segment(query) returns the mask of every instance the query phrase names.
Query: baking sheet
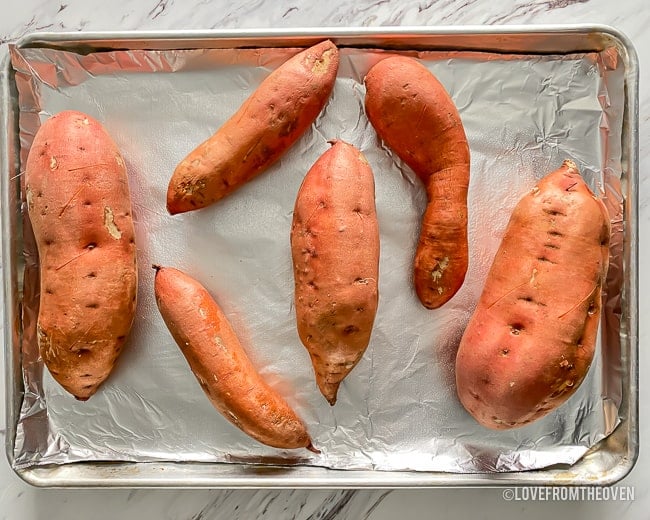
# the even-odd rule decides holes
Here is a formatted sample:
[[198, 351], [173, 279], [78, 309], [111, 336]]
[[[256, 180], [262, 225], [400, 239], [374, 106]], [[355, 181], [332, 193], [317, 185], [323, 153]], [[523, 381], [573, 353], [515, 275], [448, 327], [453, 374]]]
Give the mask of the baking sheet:
[[[453, 358], [463, 329], [478, 298], [483, 280], [513, 205], [537, 180], [567, 157], [576, 160], [593, 189], [606, 191], [612, 213], [620, 211], [620, 136], [624, 100], [622, 63], [614, 52], [565, 56], [531, 56], [478, 53], [420, 53], [416, 55], [438, 76], [456, 101], [468, 135], [472, 157], [472, 180], [470, 186], [470, 267], [464, 287], [445, 308], [432, 312], [421, 308], [410, 286], [411, 262], [426, 194], [413, 174], [381, 146], [363, 114], [363, 74], [386, 52], [345, 48], [333, 97], [316, 124], [275, 167], [219, 204], [195, 213], [170, 218], [164, 209], [166, 186], [174, 166], [191, 148], [211, 134], [239, 105], [260, 81], [297, 49], [96, 52], [83, 55], [49, 49], [13, 49], [13, 60], [21, 99], [20, 128], [22, 163], [39, 122], [64, 108], [80, 109], [99, 119], [118, 142], [129, 168], [140, 261], [139, 313], [130, 342], [113, 375], [90, 401], [81, 404], [63, 392], [41, 366], [27, 332], [24, 356], [35, 361], [24, 365], [25, 395], [15, 442], [15, 466], [99, 460], [235, 461], [305, 463], [335, 468], [466, 472], [523, 470], [573, 462], [617, 425], [621, 391], [620, 371], [602, 358], [617, 347], [618, 330], [601, 329], [600, 347], [587, 379], [567, 404], [537, 423], [509, 432], [490, 432], [474, 423], [457, 401], [453, 381]], [[288, 233], [295, 194], [306, 171], [335, 136], [356, 145], [366, 154], [376, 176], [378, 214], [381, 232], [380, 305], [371, 344], [362, 361], [342, 384], [338, 405], [330, 409], [315, 387], [308, 357], [295, 332]], [[153, 262], [182, 268], [203, 282], [218, 299], [263, 375], [286, 396], [305, 420], [322, 455], [279, 452], [248, 439], [212, 410], [157, 313], [152, 294]], [[621, 279], [612, 277], [606, 307], [615, 319]], [[613, 256], [614, 273], [622, 258]]]

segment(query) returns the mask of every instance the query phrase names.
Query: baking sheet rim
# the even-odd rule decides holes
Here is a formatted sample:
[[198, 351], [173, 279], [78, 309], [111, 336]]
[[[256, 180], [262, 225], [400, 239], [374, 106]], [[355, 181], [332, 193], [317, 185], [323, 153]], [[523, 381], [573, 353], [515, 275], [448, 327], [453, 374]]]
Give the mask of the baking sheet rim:
[[[72, 32], [36, 32], [20, 38], [14, 45], [20, 48], [58, 43], [72, 45], [93, 41], [117, 49], [116, 43], [130, 40], [163, 42], [180, 40], [225, 39], [252, 40], [250, 45], [263, 46], [265, 40], [296, 38], [325, 39], [383, 38], [376, 45], [381, 47], [386, 37], [441, 35], [468, 35], [489, 37], [548, 33], [582, 35], [596, 32], [614, 39], [625, 53], [626, 115], [623, 131], [623, 163], [627, 166], [628, 198], [627, 212], [630, 219], [626, 234], [631, 248], [625, 289], [627, 293], [627, 335], [624, 342], [628, 347], [626, 365], [629, 385], [625, 387], [622, 406], [623, 420], [616, 430], [589, 452], [601, 450], [611, 437], [625, 436], [619, 462], [607, 472], [603, 472], [595, 479], [584, 475], [581, 480], [557, 478], [542, 479], [530, 478], [538, 474], [553, 476], [554, 469], [528, 472], [464, 474], [418, 472], [402, 482], [389, 477], [406, 472], [340, 471], [316, 467], [315, 472], [334, 475], [305, 482], [305, 478], [280, 476], [264, 478], [245, 476], [213, 477], [192, 483], [181, 478], [175, 481], [165, 479], [161, 484], [154, 479], [143, 480], [133, 477], [116, 478], [114, 470], [111, 477], [98, 477], [84, 481], [38, 475], [45, 472], [60, 473], [55, 469], [45, 467], [14, 470], [25, 482], [42, 487], [102, 487], [107, 485], [121, 487], [292, 487], [327, 488], [354, 487], [423, 487], [446, 486], [536, 484], [588, 484], [611, 485], [626, 476], [634, 465], [638, 456], [638, 247], [636, 239], [638, 232], [638, 62], [635, 50], [628, 38], [610, 26], [594, 24], [569, 25], [428, 27], [273, 29], [168, 31]], [[7, 431], [6, 446], [7, 456], [12, 467], [17, 413], [13, 404], [20, 382], [15, 380], [12, 363], [13, 326], [16, 319], [14, 305], [4, 305], [7, 403]], [[11, 212], [9, 192], [13, 171], [9, 158], [14, 154], [2, 154], [1, 168], [9, 175], [3, 175], [2, 184], [3, 210], [3, 286], [5, 295], [17, 296], [7, 273], [13, 273]], [[8, 127], [13, 126], [11, 99], [3, 99], [5, 129], [1, 135], [3, 149], [9, 151]], [[3, 59], [3, 94], [8, 95], [12, 68], [6, 55]], [[111, 467], [116, 468], [146, 465], [150, 468], [172, 466], [178, 464], [140, 463], [119, 462]], [[184, 463], [183, 466], [193, 465], [224, 466], [219, 463]], [[346, 474], [344, 478], [334, 476], [341, 473]]]

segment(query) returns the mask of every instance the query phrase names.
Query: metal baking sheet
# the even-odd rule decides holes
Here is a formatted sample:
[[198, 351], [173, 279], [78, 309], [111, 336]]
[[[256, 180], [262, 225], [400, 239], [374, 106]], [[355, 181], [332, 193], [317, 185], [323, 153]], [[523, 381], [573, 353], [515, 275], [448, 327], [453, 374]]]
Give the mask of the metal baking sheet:
[[[5, 58], [3, 85], [6, 113], [2, 178], [8, 375], [8, 455], [18, 474], [36, 485], [364, 487], [533, 483], [608, 483], [619, 479], [630, 469], [637, 454], [636, 211], [636, 101], [637, 75], [634, 51], [624, 36], [607, 27], [569, 27], [312, 30], [281, 33], [245, 31], [199, 33], [45, 34], [28, 36], [17, 43], [13, 69]], [[21, 291], [25, 240], [20, 232], [19, 169], [40, 119], [65, 107], [85, 110], [101, 119], [119, 143], [136, 179], [131, 181], [138, 220], [141, 267], [154, 261], [184, 267], [231, 303], [230, 315], [251, 345], [283, 346], [281, 350], [259, 348], [254, 354], [273, 382], [290, 395], [324, 454], [299, 458], [262, 447], [223, 425], [204, 398], [157, 319], [147, 291], [152, 282], [142, 269], [140, 320], [147, 325], [135, 329], [129, 359], [123, 360], [93, 407], [72, 402], [48, 378], [32, 348], [27, 348], [35, 293], [29, 270], [37, 268], [27, 255], [25, 292]], [[496, 435], [473, 424], [456, 401], [449, 379], [455, 348], [508, 215], [519, 195], [564, 154], [577, 158], [591, 186], [606, 193], [615, 228], [619, 231], [597, 358], [587, 380], [570, 404], [532, 428]], [[344, 385], [340, 404], [333, 410], [320, 401], [292, 325], [290, 268], [283, 240], [267, 240], [268, 259], [254, 249], [270, 228], [251, 236], [261, 214], [280, 234], [303, 174], [332, 136], [348, 139], [365, 152], [375, 171], [382, 240], [383, 295], [389, 295], [368, 353]], [[404, 52], [419, 58], [443, 80], [461, 110], [473, 153], [470, 233], [476, 259], [464, 291], [434, 320], [417, 306], [408, 290], [409, 247], [400, 240], [413, 240], [400, 226], [415, 228], [422, 196], [410, 172], [378, 145], [371, 128], [361, 120], [362, 78], [370, 63], [389, 52]], [[174, 221], [164, 214], [164, 180], [192, 141], [213, 131], [218, 114], [203, 109], [219, 92], [227, 92], [224, 114], [242, 100], [266, 72], [299, 48], [330, 37], [342, 48], [343, 59], [332, 102], [311, 131], [281, 165], [217, 210]], [[510, 94], [513, 105], [488, 115], [476, 92], [481, 83], [468, 72], [507, 91], [509, 76], [548, 82], [563, 115], [548, 110], [544, 100], [533, 106]], [[256, 278], [251, 290], [242, 290], [242, 274], [269, 272]], [[568, 93], [557, 90], [553, 78], [572, 76]], [[95, 79], [104, 75], [112, 81], [100, 94]], [[220, 251], [238, 251], [213, 267]], [[38, 87], [16, 89], [31, 77]], [[163, 127], [172, 122], [179, 125], [171, 136]], [[479, 226], [487, 220], [493, 224], [486, 235]], [[241, 213], [253, 200], [256, 210]], [[35, 94], [20, 99], [16, 90]], [[409, 352], [389, 357], [398, 347]], [[182, 113], [166, 106], [181, 103]]]

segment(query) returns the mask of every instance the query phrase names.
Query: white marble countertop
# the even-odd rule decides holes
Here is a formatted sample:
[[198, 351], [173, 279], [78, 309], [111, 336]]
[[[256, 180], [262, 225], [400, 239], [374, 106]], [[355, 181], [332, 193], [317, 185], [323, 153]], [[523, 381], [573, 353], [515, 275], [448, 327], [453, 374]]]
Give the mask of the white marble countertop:
[[[642, 266], [647, 252], [650, 212], [650, 188], [644, 174], [650, 163], [645, 137], [650, 133], [650, 97], [646, 88], [650, 66], [650, 6], [646, 0], [540, 0], [495, 2], [491, 0], [369, 0], [320, 2], [260, 0], [234, 2], [226, 0], [206, 1], [153, 0], [101, 2], [97, 0], [0, 0], [0, 43], [14, 40], [24, 34], [38, 30], [50, 31], [160, 29], [277, 28], [319, 26], [456, 25], [481, 24], [594, 23], [611, 25], [625, 33], [636, 47], [640, 62], [640, 260]], [[641, 452], [635, 468], [618, 486], [631, 486], [635, 500], [582, 501], [504, 500], [502, 489], [444, 489], [385, 491], [322, 491], [294, 490], [272, 491], [166, 490], [47, 490], [30, 487], [13, 474], [4, 456], [0, 457], [0, 520], [68, 519], [89, 517], [97, 520], [119, 518], [126, 520], [147, 518], [182, 519], [361, 519], [383, 520], [399, 516], [400, 520], [431, 518], [512, 518], [545, 519], [549, 517], [647, 519], [650, 508], [650, 455], [643, 447], [650, 439], [650, 431], [644, 419], [649, 395], [643, 379], [650, 368], [650, 361], [644, 351], [649, 332], [648, 322], [640, 319], [640, 404]], [[3, 364], [0, 360], [0, 436], [4, 444], [5, 425]], [[650, 288], [645, 272], [640, 270], [640, 317], [647, 316], [644, 288]]]

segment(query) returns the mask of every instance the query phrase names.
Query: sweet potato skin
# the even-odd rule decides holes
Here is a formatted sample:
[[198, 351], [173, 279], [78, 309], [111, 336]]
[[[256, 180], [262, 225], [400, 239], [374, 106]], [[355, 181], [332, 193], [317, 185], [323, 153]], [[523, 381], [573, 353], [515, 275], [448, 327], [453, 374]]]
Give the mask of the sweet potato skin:
[[188, 275], [176, 269], [155, 266], [157, 272], [155, 278], [155, 294], [157, 305], [165, 323], [182, 352], [203, 390], [215, 408], [230, 422], [257, 441], [273, 447], [286, 449], [301, 448], [313, 449], [306, 427], [283, 398], [264, 381], [254, 368], [229, 322], [219, 306], [204, 287]]
[[330, 149], [323, 154], [307, 173], [297, 195], [291, 231], [291, 247], [294, 270], [296, 319], [299, 336], [310, 354], [318, 386], [330, 405], [335, 404], [340, 383], [359, 361], [368, 346], [378, 305], [379, 231], [375, 205], [373, 173], [366, 159], [354, 146], [336, 140]]
[[331, 41], [327, 40], [303, 51], [288, 60], [268, 76], [230, 119], [212, 136], [197, 147], [177, 166], [169, 183], [167, 195], [167, 209], [172, 215], [205, 207], [223, 198], [265, 170], [282, 156], [312, 124], [325, 105], [333, 89], [339, 62], [339, 51]]
[[490, 429], [516, 428], [537, 420], [558, 407], [574, 393], [586, 375], [593, 359], [601, 307], [601, 291], [608, 270], [610, 225], [605, 205], [590, 192], [573, 161], [565, 161], [560, 168], [544, 177], [515, 207], [490, 271], [477, 307], [461, 340], [456, 361], [457, 392], [462, 404], [479, 423]]
[[130, 195], [125, 163], [117, 147], [100, 123], [88, 115], [74, 111], [64, 111], [49, 118], [38, 130], [28, 156], [25, 174], [25, 193], [28, 212], [38, 249], [40, 266], [40, 301], [37, 331], [40, 355], [55, 380], [67, 391], [81, 401], [92, 396], [110, 373], [125, 343], [134, 319], [136, 304], [137, 278], [136, 253]]
[[438, 308], [451, 299], [463, 284], [468, 265], [467, 222], [467, 198], [470, 164], [469, 146], [459, 114], [451, 98], [443, 86], [431, 72], [413, 58], [399, 56], [383, 59], [371, 68], [365, 79], [366, 90], [365, 107], [367, 116], [378, 135], [419, 177], [426, 188], [428, 202], [423, 218], [414, 263], [414, 284], [417, 295], [424, 306], [431, 309]]

